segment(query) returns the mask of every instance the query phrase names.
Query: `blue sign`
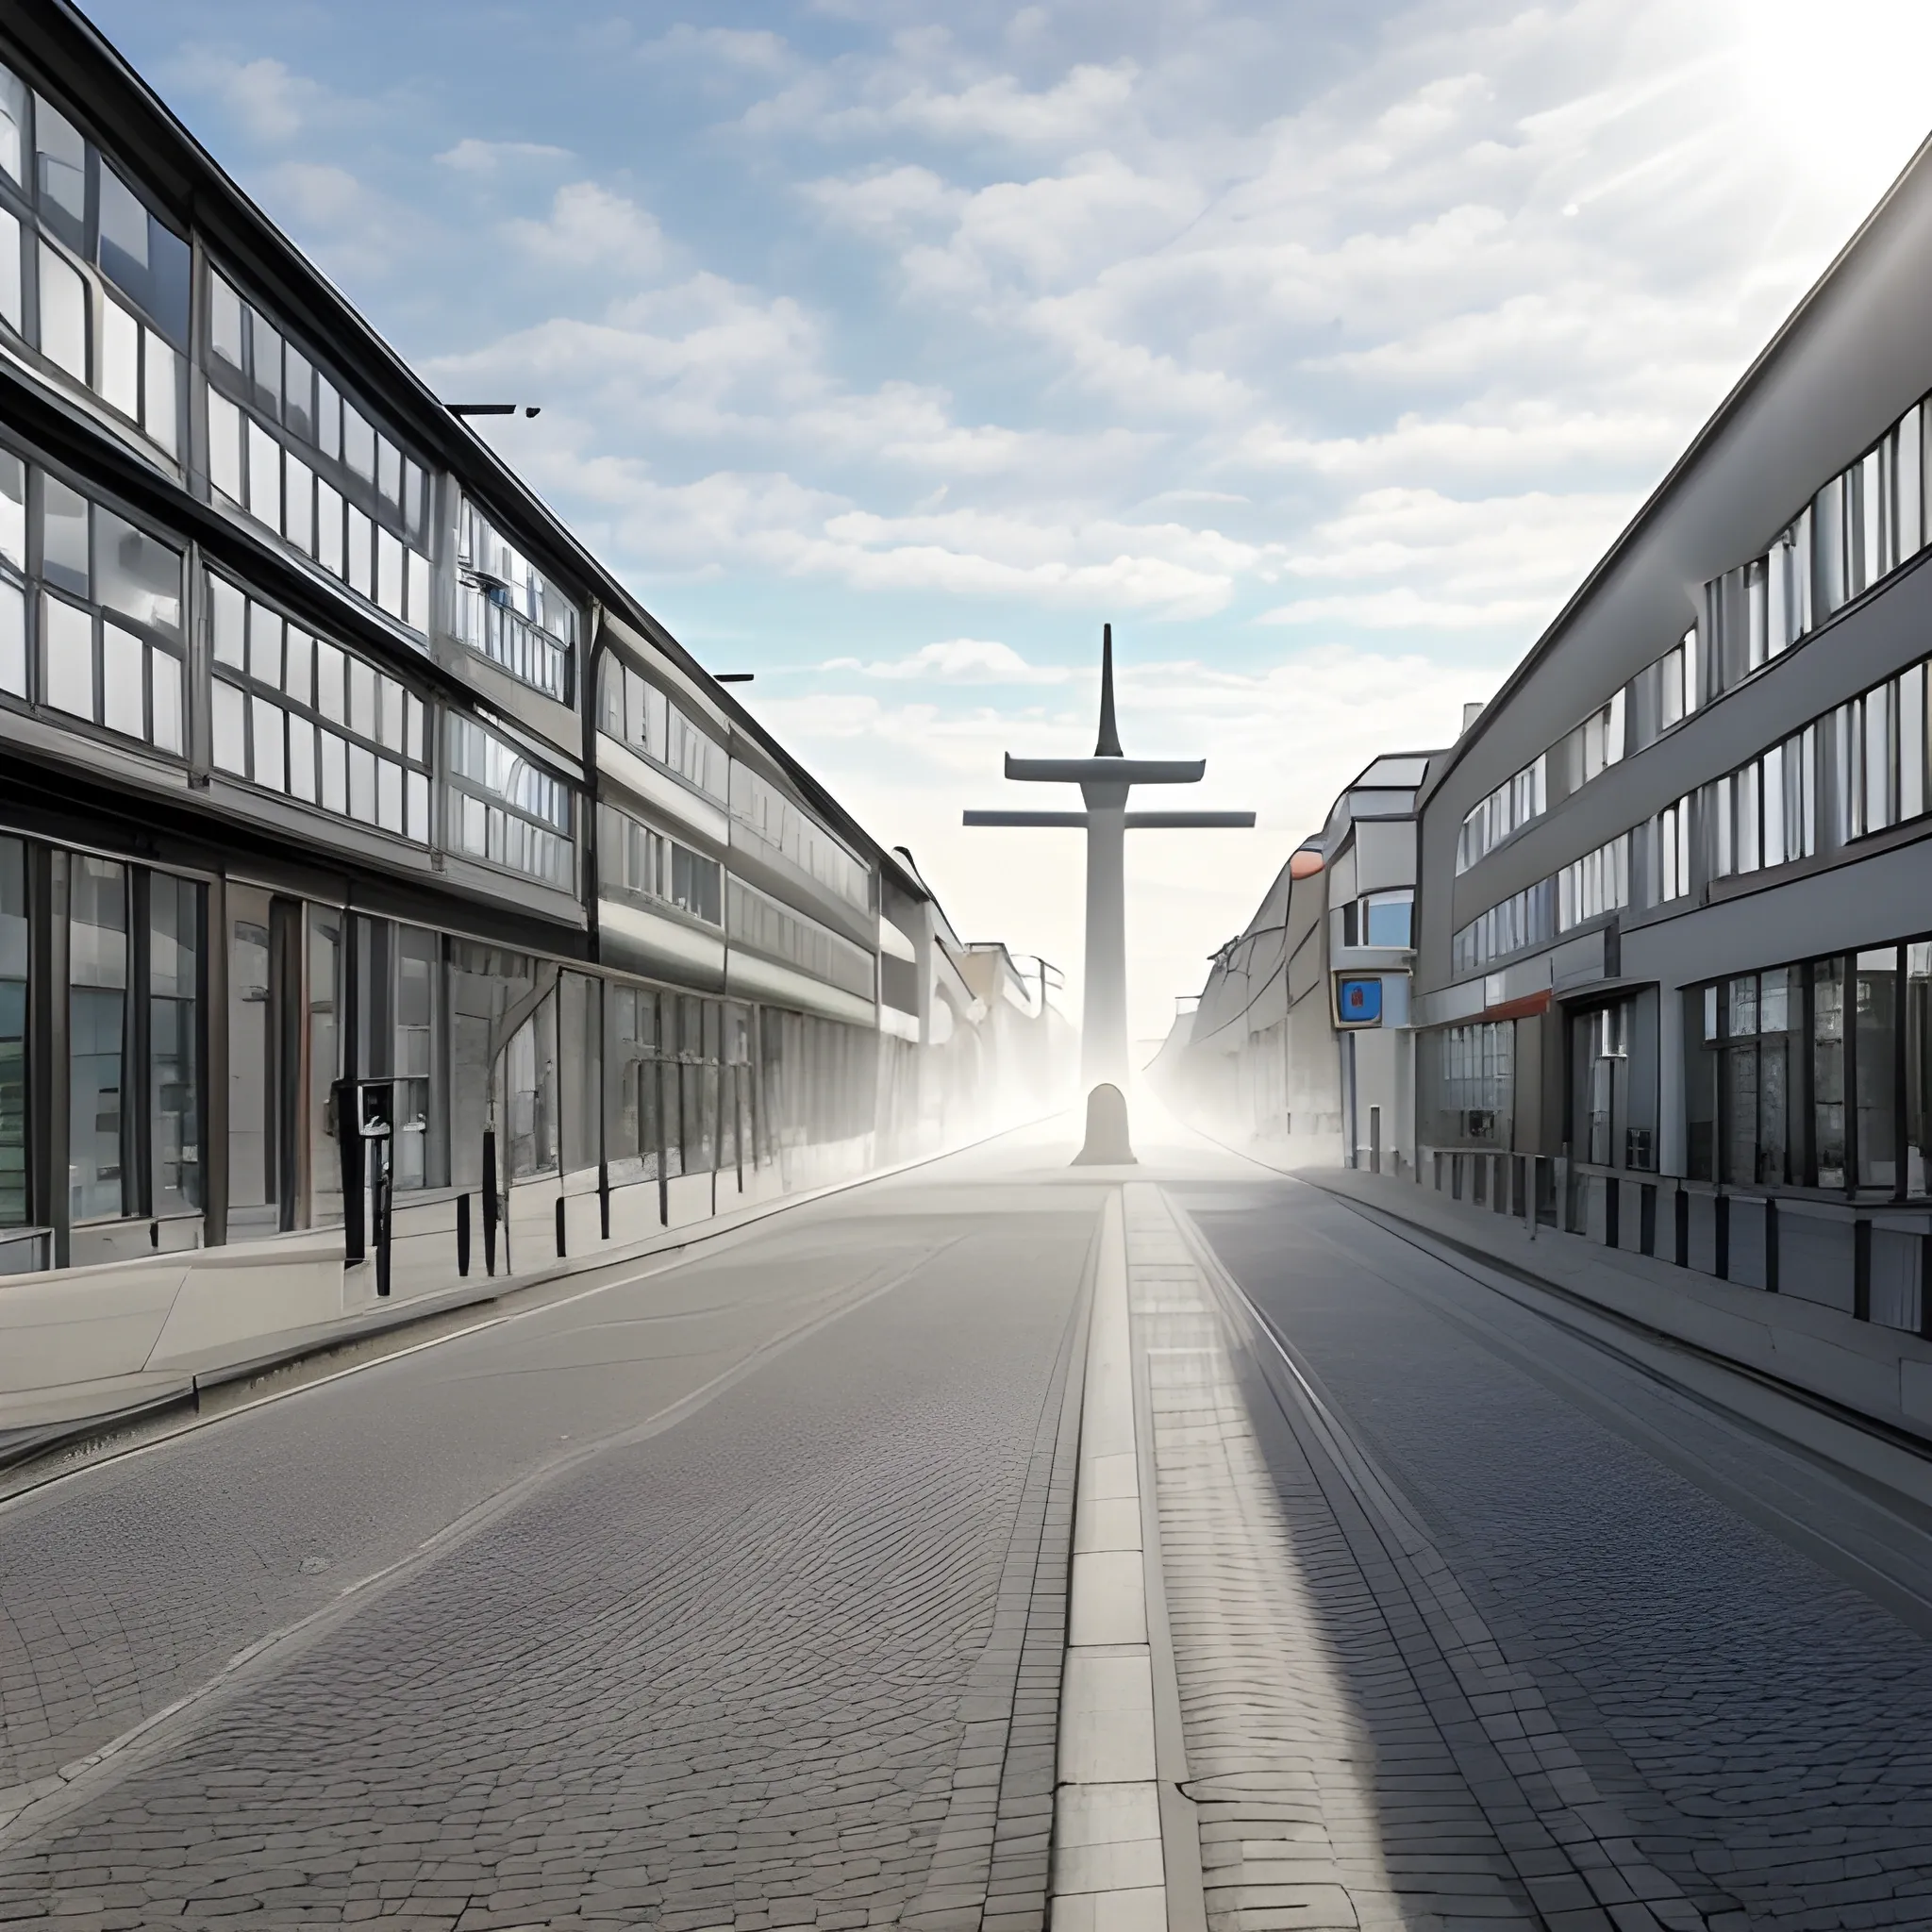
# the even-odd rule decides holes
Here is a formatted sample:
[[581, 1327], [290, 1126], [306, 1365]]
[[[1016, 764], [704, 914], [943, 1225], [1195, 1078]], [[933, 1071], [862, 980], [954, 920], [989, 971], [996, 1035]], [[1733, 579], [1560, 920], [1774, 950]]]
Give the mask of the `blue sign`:
[[1380, 977], [1350, 978], [1339, 979], [1337, 987], [1337, 1008], [1339, 1023], [1344, 1025], [1375, 1025], [1380, 1024], [1382, 1013], [1382, 981]]

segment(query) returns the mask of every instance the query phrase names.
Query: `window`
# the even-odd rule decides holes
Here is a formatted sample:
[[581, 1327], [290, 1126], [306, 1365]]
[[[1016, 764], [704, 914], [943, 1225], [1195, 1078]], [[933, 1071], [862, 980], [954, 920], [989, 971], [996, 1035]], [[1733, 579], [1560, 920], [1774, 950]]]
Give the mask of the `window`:
[[357, 916], [352, 924], [356, 954], [358, 1074], [364, 1077], [392, 1080], [391, 1185], [401, 1192], [446, 1185], [449, 1169], [448, 1116], [441, 1044], [443, 1033], [443, 966], [441, 940], [433, 931], [384, 920]]
[[1463, 872], [1547, 809], [1547, 755], [1542, 755], [1486, 797], [1465, 817], [1457, 843], [1456, 871]]
[[1551, 876], [1523, 890], [1491, 908], [1455, 933], [1452, 939], [1452, 971], [1471, 974], [1506, 956], [1550, 941], [1557, 935], [1557, 880]]
[[[57, 106], [0, 67], [0, 319], [28, 341], [54, 368], [93, 393], [170, 458], [179, 452], [190, 306], [190, 246], [153, 212], [114, 162], [99, 151]], [[38, 295], [31, 314], [23, 296], [30, 287]]]
[[874, 905], [872, 871], [821, 824], [776, 786], [741, 762], [731, 767], [730, 808], [735, 824], [767, 856], [825, 887], [858, 910], [869, 911]]
[[310, 906], [306, 912], [308, 961], [308, 1016], [309, 1068], [308, 1131], [310, 1165], [310, 1225], [340, 1225], [343, 1213], [339, 1144], [329, 1119], [332, 1082], [342, 1076], [343, 1030], [339, 1010], [343, 981], [342, 914], [334, 908]]
[[1932, 1131], [1932, 1079], [1928, 1079], [1927, 1019], [1932, 1016], [1932, 943], [1892, 944], [1740, 974], [1688, 991], [1685, 998], [1690, 1171], [1695, 1177], [1738, 1185], [1800, 1185], [1899, 1198], [1922, 1197], [1928, 1190], [1927, 1153]]
[[1620, 691], [1559, 741], [1551, 754], [1557, 767], [1560, 787], [1564, 796], [1581, 788], [1625, 756], [1626, 741], [1624, 691]]
[[32, 1208], [28, 1157], [27, 1071], [27, 1027], [30, 953], [25, 845], [21, 840], [0, 838], [0, 1227], [23, 1226], [30, 1220]]
[[507, 1046], [506, 1015], [531, 994], [538, 968], [530, 958], [463, 941], [446, 941], [450, 1140], [450, 1175], [453, 1186], [475, 1188], [485, 1174], [485, 1137], [501, 1126], [491, 1098], [495, 1064]]
[[1927, 724], [1928, 683], [1924, 661], [1839, 708], [1827, 720], [1834, 829], [1840, 843], [1920, 816], [1927, 809]]
[[203, 1205], [197, 1031], [202, 888], [191, 881], [155, 873], [150, 878], [148, 936], [150, 1171], [152, 1212], [159, 1216], [198, 1211]]
[[313, 634], [230, 580], [210, 571], [207, 577], [210, 613], [212, 759], [218, 769], [303, 804], [426, 846], [431, 837], [431, 798], [427, 713], [424, 700], [397, 679], [327, 639]]
[[[1801, 1097], [1804, 1075], [1804, 981], [1799, 968], [1781, 968], [1732, 977], [1687, 994], [1689, 1167], [1693, 1177], [1744, 1186], [1777, 1185], [1803, 1180], [1806, 1140]], [[1820, 1093], [1835, 1090], [1842, 1071], [1831, 1058], [1840, 1013], [1828, 987], [1826, 999], [1816, 1008], [1825, 1026], [1824, 1053], [1817, 1058]], [[1834, 1131], [1828, 1120], [1820, 1141], [1829, 1172]]]
[[542, 1000], [511, 1038], [506, 1060], [506, 1083], [508, 1110], [508, 1168], [514, 1179], [557, 1171], [558, 1160], [558, 1002], [554, 996]]
[[868, 1000], [874, 996], [874, 957], [866, 949], [734, 877], [728, 881], [730, 940], [805, 971], [813, 976]]
[[[608, 1051], [605, 1063], [607, 1089], [606, 1146], [611, 1179], [617, 1182], [658, 1178], [663, 1148], [658, 1010], [660, 995], [646, 989], [613, 984], [608, 989]], [[661, 996], [675, 1006], [675, 995]]]
[[566, 891], [573, 889], [575, 874], [571, 793], [568, 785], [476, 721], [452, 713], [447, 718], [449, 815], [446, 836], [451, 848]]
[[1507, 1021], [1479, 1023], [1433, 1030], [1417, 1037], [1424, 1140], [1439, 1145], [1468, 1145], [1499, 1150], [1510, 1147], [1513, 1135], [1513, 1055], [1515, 1024]]
[[458, 582], [454, 634], [472, 649], [500, 665], [517, 679], [563, 702], [570, 702], [578, 625], [575, 605], [497, 532], [471, 500], [458, 498], [456, 530]]
[[693, 724], [665, 693], [608, 653], [600, 665], [599, 723], [601, 729], [718, 800], [726, 803], [732, 794], [729, 761], [724, 749]]
[[1811, 856], [1816, 850], [1815, 780], [1816, 729], [1810, 726], [1709, 787], [1713, 877], [1751, 873]]
[[125, 867], [112, 862], [75, 855], [69, 860], [69, 1214], [74, 1224], [124, 1214], [126, 1118], [124, 1100], [127, 988], [129, 984], [127, 878]]
[[[0, 450], [0, 690], [176, 756], [186, 749], [181, 555], [179, 551], [47, 474]], [[24, 566], [25, 510], [30, 491], [39, 528], [42, 588], [31, 599]], [[29, 646], [29, 611], [36, 635]]]
[[317, 365], [220, 275], [210, 273], [208, 375], [209, 478], [215, 490], [408, 629], [426, 637], [432, 618], [425, 475]]
[[564, 1174], [582, 1173], [596, 1166], [601, 1157], [602, 1069], [601, 983], [578, 974], [562, 973], [558, 983], [558, 1030], [562, 1068], [560, 1152]]
[[599, 848], [603, 890], [613, 896], [671, 906], [710, 925], [724, 924], [723, 869], [719, 863], [612, 807], [599, 806]]
[[1652, 904], [1660, 904], [1685, 897], [1692, 891], [1691, 844], [1691, 798], [1687, 797], [1667, 808], [1652, 822], [1650, 875]]
[[1411, 930], [1414, 897], [1412, 890], [1370, 894], [1361, 903], [1361, 920], [1364, 944], [1373, 947], [1409, 947], [1412, 943]]
[[1629, 835], [1623, 834], [1560, 870], [1557, 875], [1557, 930], [1561, 933], [1629, 904]]

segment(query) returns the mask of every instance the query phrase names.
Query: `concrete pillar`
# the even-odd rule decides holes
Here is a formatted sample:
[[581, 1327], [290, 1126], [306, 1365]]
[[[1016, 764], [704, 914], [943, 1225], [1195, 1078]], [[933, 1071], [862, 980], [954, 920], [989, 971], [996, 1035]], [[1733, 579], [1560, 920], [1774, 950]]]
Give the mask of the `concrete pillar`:
[[1124, 852], [1126, 787], [1091, 785], [1084, 788], [1088, 808], [1085, 968], [1082, 1034], [1082, 1087], [1087, 1090], [1103, 1081], [1125, 1088], [1129, 1073], [1125, 985]]

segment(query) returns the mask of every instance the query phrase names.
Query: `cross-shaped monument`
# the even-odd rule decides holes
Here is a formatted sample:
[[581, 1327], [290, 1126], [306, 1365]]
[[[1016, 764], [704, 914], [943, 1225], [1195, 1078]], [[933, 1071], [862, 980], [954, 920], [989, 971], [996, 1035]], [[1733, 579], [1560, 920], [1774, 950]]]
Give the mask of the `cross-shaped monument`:
[[1124, 833], [1129, 829], [1252, 828], [1257, 821], [1252, 811], [1126, 811], [1129, 789], [1136, 784], [1188, 784], [1201, 781], [1207, 761], [1130, 759], [1124, 755], [1116, 726], [1110, 625], [1104, 626], [1099, 738], [1091, 758], [1018, 758], [1005, 755], [1004, 774], [1010, 780], [1079, 784], [1087, 809], [1080, 812], [967, 810], [962, 821], [968, 826], [1085, 828], [1087, 835], [1085, 977], [1082, 1029], [1082, 1084], [1088, 1089], [1107, 1082], [1124, 1090], [1129, 1068], [1125, 992], [1124, 888]]

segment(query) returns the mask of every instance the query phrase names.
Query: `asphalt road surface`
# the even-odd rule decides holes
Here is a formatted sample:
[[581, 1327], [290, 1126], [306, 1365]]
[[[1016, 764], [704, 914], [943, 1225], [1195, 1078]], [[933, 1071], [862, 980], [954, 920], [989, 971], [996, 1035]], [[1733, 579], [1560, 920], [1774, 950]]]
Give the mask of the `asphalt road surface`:
[[507, 1927], [1041, 1924], [1078, 1394], [1081, 1289], [1101, 1195], [1022, 1138], [781, 1213], [700, 1257], [382, 1362], [75, 1474], [0, 1509], [0, 1809], [33, 1801], [0, 1836], [0, 1921]]
[[[1316, 1189], [1247, 1172], [1173, 1190], [1230, 1273], [1287, 1341], [1320, 1394], [1415, 1513], [1511, 1668], [1520, 1668], [1640, 1861], [1665, 1874], [1713, 1930], [1932, 1925], [1932, 1641], [1650, 1453], [1641, 1429], [1618, 1427], [1619, 1414], [1666, 1431], [1690, 1426], [1651, 1386]], [[1386, 1756], [1414, 1747], [1420, 1697], [1391, 1695], [1384, 1653], [1360, 1641], [1359, 1600], [1373, 1586], [1400, 1636], [1388, 1582], [1350, 1558], [1308, 1573], [1306, 1586], [1358, 1721]], [[1607, 1928], [1650, 1924], [1632, 1908], [1600, 1908], [1584, 1893], [1574, 1919], [1551, 1910], [1544, 1923]], [[1271, 1457], [1274, 1479], [1291, 1501], [1307, 1485], [1291, 1446]], [[1740, 1437], [1734, 1463], [1771, 1481], [1774, 1455]]]
[[[510, 1306], [485, 1325], [91, 1465], [0, 1507], [0, 1924], [490, 1927], [1041, 1926], [1044, 1920], [1087, 1266], [1108, 1175], [1065, 1167], [1071, 1146], [1033, 1132], [783, 1212], [649, 1273]], [[1199, 1146], [1146, 1164], [1292, 1351], [1335, 1439], [1273, 1401], [1250, 1348], [1165, 1259], [1142, 1269], [1170, 1607], [1211, 1932], [1331, 1926], [1615, 1932], [1932, 1926], [1932, 1642], [1733, 1505], [1775, 1457], [1430, 1254], [1322, 1192]], [[1716, 1481], [1692, 1480], [1657, 1443], [1693, 1426]]]

